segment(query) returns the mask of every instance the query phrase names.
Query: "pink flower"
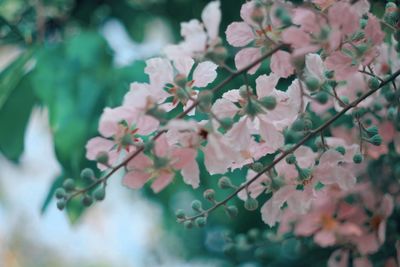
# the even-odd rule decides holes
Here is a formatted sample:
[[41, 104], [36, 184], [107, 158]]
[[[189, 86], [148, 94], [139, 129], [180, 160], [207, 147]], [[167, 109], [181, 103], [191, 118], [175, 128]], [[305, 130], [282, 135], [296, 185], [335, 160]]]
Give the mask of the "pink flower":
[[[141, 141], [140, 136], [145, 136], [151, 134], [158, 128], [159, 122], [150, 116], [144, 114], [139, 110], [122, 106], [113, 109], [109, 108], [105, 108], [99, 123], [99, 132], [104, 137], [97, 137], [89, 141], [86, 147], [87, 151], [87, 158], [94, 161], [100, 153], [107, 153], [109, 157], [109, 161], [108, 163], [112, 165], [116, 163], [120, 152], [125, 151], [129, 153], [135, 150], [135, 144], [139, 144]], [[99, 169], [105, 169], [106, 166], [99, 164]]]
[[154, 154], [152, 158], [150, 158], [142, 153], [127, 163], [127, 172], [123, 179], [123, 184], [133, 189], [141, 188], [148, 180], [153, 179], [151, 187], [153, 191], [157, 193], [164, 189], [169, 183], [171, 183], [176, 171], [180, 170], [185, 182], [195, 188], [199, 187], [199, 171], [197, 163], [195, 159], [197, 154], [197, 150], [189, 148], [181, 148], [169, 145], [165, 136], [163, 135], [155, 141]]
[[170, 45], [166, 47], [164, 51], [168, 58], [175, 59], [182, 57], [202, 58], [207, 52], [212, 52], [216, 46], [220, 44], [220, 41], [218, 35], [221, 18], [220, 3], [219, 1], [211, 1], [204, 9], [201, 15], [202, 21], [194, 19], [188, 22], [181, 23], [181, 34], [184, 39], [182, 42], [176, 45]]

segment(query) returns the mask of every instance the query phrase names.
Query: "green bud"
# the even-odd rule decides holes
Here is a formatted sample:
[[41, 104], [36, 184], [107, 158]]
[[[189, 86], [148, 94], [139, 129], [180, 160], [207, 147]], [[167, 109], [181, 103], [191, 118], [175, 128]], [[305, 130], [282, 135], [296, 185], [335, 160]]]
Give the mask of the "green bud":
[[272, 177], [271, 182], [271, 188], [273, 191], [277, 191], [278, 190], [283, 186], [285, 185], [285, 183], [284, 179], [281, 178], [283, 177], [278, 176], [276, 177]]
[[96, 157], [96, 161], [101, 164], [108, 165], [109, 157], [107, 152], [103, 151], [103, 152], [98, 153]]
[[397, 115], [397, 108], [395, 107], [390, 107], [387, 111], [387, 118], [390, 120], [394, 121], [396, 119]]
[[75, 181], [73, 179], [69, 178], [67, 179], [63, 182], [63, 186], [64, 188], [67, 192], [72, 191], [74, 190], [75, 186]]
[[288, 164], [295, 164], [296, 162], [296, 156], [292, 153], [288, 155], [285, 159]]
[[368, 82], [368, 87], [373, 90], [374, 90], [378, 89], [380, 85], [380, 81], [375, 77], [373, 77], [369, 79]]
[[304, 128], [305, 130], [309, 130], [312, 129], [313, 124], [311, 119], [309, 118], [305, 118], [304, 121]]
[[342, 103], [340, 103], [340, 106], [345, 107], [350, 103], [349, 98], [346, 96], [341, 96], [340, 99]]
[[374, 126], [371, 126], [365, 130], [369, 133], [368, 134], [372, 136], [378, 134], [379, 132], [379, 130], [377, 126], [373, 125]]
[[364, 43], [360, 44], [356, 46], [356, 51], [357, 55], [361, 56], [365, 54], [365, 53], [368, 49], [368, 45]]
[[316, 96], [316, 100], [320, 103], [322, 104], [326, 104], [328, 102], [329, 98], [329, 94], [325, 92], [321, 91], [322, 92], [318, 92]]
[[247, 234], [248, 235], [248, 239], [253, 242], [257, 241], [261, 236], [261, 234], [259, 230], [260, 229], [254, 228], [253, 228], [249, 230]]
[[258, 207], [258, 201], [255, 199], [249, 196], [248, 197], [245, 202], [244, 205], [245, 209], [250, 210], [248, 211], [253, 211], [257, 209]]
[[292, 125], [291, 129], [295, 131], [303, 131], [305, 127], [304, 122], [305, 121], [301, 118], [299, 118], [295, 120]]
[[216, 201], [215, 200], [215, 191], [212, 189], [208, 189], [204, 191], [203, 196], [206, 199], [212, 202]]
[[206, 218], [204, 217], [199, 217], [195, 220], [195, 224], [199, 227], [204, 227], [206, 224]]
[[245, 107], [245, 111], [249, 116], [253, 117], [260, 113], [264, 113], [263, 109], [262, 108], [262, 104], [261, 106], [258, 102], [251, 99], [250, 98]]
[[376, 146], [380, 146], [382, 143], [382, 137], [378, 134], [377, 134], [373, 136], [369, 139], [368, 138], [368, 142]]
[[184, 210], [180, 209], [178, 209], [175, 213], [176, 218], [179, 219], [184, 219], [186, 216]]
[[389, 102], [392, 102], [396, 99], [395, 94], [393, 91], [388, 91], [384, 93], [384, 95], [385, 99]]
[[193, 210], [198, 212], [202, 212], [203, 208], [202, 210], [202, 203], [198, 200], [194, 200], [193, 202], [192, 200], [191, 206]]
[[226, 117], [221, 119], [220, 118], [220, 123], [223, 128], [227, 130], [231, 128], [233, 124], [233, 119], [228, 117]]
[[63, 210], [64, 209], [66, 205], [66, 201], [63, 199], [59, 199], [57, 202], [57, 207], [59, 210]]
[[106, 193], [105, 188], [104, 186], [100, 186], [93, 192], [93, 196], [95, 200], [100, 201], [104, 200], [105, 198]]
[[183, 223], [183, 224], [185, 228], [190, 229], [193, 227], [193, 222], [190, 220], [188, 220]]
[[340, 154], [345, 155], [346, 151], [346, 149], [342, 146], [338, 146], [338, 148], [337, 146], [335, 150], [339, 152]]
[[198, 95], [199, 106], [202, 110], [203, 111], [209, 111], [211, 108], [213, 97], [213, 93], [209, 90], [205, 90], [207, 91], [201, 91]]
[[124, 147], [126, 147], [134, 144], [133, 140], [132, 139], [132, 135], [130, 134], [126, 134], [122, 137], [121, 141], [121, 145]]
[[187, 83], [187, 79], [185, 75], [181, 74], [179, 74], [175, 76], [174, 83], [180, 87], [183, 88], [185, 88]]
[[362, 162], [363, 158], [364, 157], [360, 154], [358, 153], [354, 155], [353, 158], [353, 162], [357, 164], [360, 164]]
[[289, 14], [285, 14], [287, 15], [282, 15], [280, 19], [281, 21], [284, 26], [290, 26], [292, 24], [292, 20]]
[[308, 76], [307, 78], [306, 76], [305, 83], [306, 85], [309, 90], [309, 91], [313, 92], [319, 89], [320, 85], [320, 83], [319, 79], [316, 79], [318, 78], [312, 76]]
[[298, 177], [300, 181], [303, 181], [309, 179], [312, 173], [312, 170], [309, 168], [302, 168], [297, 164], [295, 165], [299, 176]]
[[57, 188], [55, 192], [55, 197], [58, 199], [62, 199], [66, 196], [66, 192], [64, 188], [60, 187], [61, 188]]
[[236, 206], [232, 205], [231, 206], [225, 207], [225, 211], [227, 215], [231, 218], [233, 218], [237, 216], [238, 214], [238, 210]]
[[332, 79], [334, 76], [334, 71], [330, 70], [328, 70], [324, 72], [325, 77], [328, 79]]
[[263, 171], [264, 167], [264, 165], [260, 162], [256, 162], [254, 163], [253, 163], [251, 167], [254, 171], [258, 173]]
[[82, 199], [82, 205], [86, 207], [89, 207], [93, 202], [93, 198], [89, 195], [84, 195]]
[[373, 105], [373, 107], [375, 111], [379, 111], [383, 109], [383, 105], [381, 103], [377, 102], [376, 101]]
[[361, 29], [364, 29], [366, 27], [368, 20], [361, 18], [360, 21], [360, 25]]
[[82, 170], [80, 175], [82, 179], [89, 180], [93, 180], [95, 177], [95, 175], [92, 169], [90, 168], [86, 168]]
[[229, 178], [225, 176], [221, 177], [218, 181], [218, 187], [222, 189], [231, 189], [236, 187], [234, 186]]
[[273, 110], [276, 107], [277, 103], [276, 98], [272, 96], [268, 96], [261, 98], [259, 101], [263, 107], [264, 107], [269, 110]]
[[[148, 110], [147, 110], [146, 114], [153, 117], [161, 122], [163, 122], [165, 121], [167, 116], [167, 112], [163, 109], [160, 108], [156, 106], [152, 108]], [[178, 97], [179, 99], [179, 96]]]
[[242, 98], [246, 99], [251, 91], [252, 91], [251, 88], [246, 87], [248, 86], [241, 86], [239, 89], [239, 94]]

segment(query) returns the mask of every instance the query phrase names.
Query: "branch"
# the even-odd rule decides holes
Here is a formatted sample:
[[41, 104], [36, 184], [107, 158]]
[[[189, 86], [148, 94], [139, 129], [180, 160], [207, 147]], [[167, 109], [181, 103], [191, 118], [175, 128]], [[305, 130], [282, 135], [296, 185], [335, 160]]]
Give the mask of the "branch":
[[[283, 44], [279, 44], [256, 60], [245, 67], [241, 69], [234, 72], [224, 80], [212, 89], [210, 90], [213, 94], [218, 91], [237, 77], [246, 72], [272, 55], [283, 48], [287, 48], [287, 45]], [[103, 177], [97, 180], [85, 188], [79, 190], [75, 190], [67, 199], [67, 202], [73, 198], [94, 188], [98, 185], [106, 182], [109, 177], [110, 177], [117, 171], [137, 156], [144, 150], [144, 146], [139, 146], [136, 151], [116, 166], [112, 168], [110, 172]], [[198, 100], [195, 100], [193, 104], [184, 111], [175, 118], [180, 119], [184, 117], [200, 103]], [[156, 140], [163, 134], [168, 130], [161, 130], [152, 138], [152, 142]]]
[[306, 135], [297, 143], [294, 146], [287, 150], [274, 160], [271, 164], [266, 167], [252, 178], [245, 183], [240, 186], [223, 200], [217, 203], [213, 206], [206, 210], [194, 216], [185, 218], [185, 221], [192, 220], [197, 219], [195, 218], [206, 216], [213, 211], [219, 207], [226, 204], [230, 200], [234, 197], [241, 191], [257, 180], [258, 178], [266, 172], [270, 171], [275, 165], [281, 161], [287, 156], [295, 151], [313, 137], [320, 133], [327, 128], [334, 122], [351, 109], [357, 106], [361, 102], [376, 92], [384, 86], [389, 83], [390, 83], [396, 79], [396, 77], [400, 75], [400, 69], [399, 69], [389, 77], [381, 82], [378, 88], [369, 91], [360, 97], [349, 104], [338, 113], [323, 124], [317, 128], [311, 131]]

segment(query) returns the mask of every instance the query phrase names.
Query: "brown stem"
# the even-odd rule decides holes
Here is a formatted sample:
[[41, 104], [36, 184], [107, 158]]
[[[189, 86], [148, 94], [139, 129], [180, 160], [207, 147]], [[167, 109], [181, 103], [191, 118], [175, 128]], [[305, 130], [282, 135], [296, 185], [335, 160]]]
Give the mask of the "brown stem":
[[[247, 66], [233, 73], [228, 77], [212, 89], [210, 91], [214, 93], [218, 91], [237, 77], [246, 72], [272, 55], [283, 48], [287, 48], [287, 45], [283, 44], [279, 44], [272, 49], [268, 52]], [[144, 146], [140, 146], [134, 153], [130, 155], [124, 160], [120, 163], [111, 169], [111, 171], [103, 177], [97, 180], [85, 188], [76, 191], [68, 197], [67, 201], [81, 194], [86, 192], [91, 189], [95, 188], [98, 185], [106, 181], [110, 177], [117, 171], [121, 168], [125, 166], [126, 164], [137, 156], [144, 150]], [[176, 118], [179, 119], [184, 117], [199, 104], [199, 100], [195, 100], [191, 106], [177, 116]], [[152, 142], [156, 140], [163, 134], [167, 131], [165, 129], [158, 132], [152, 139]]]
[[392, 82], [396, 77], [400, 75], [400, 68], [388, 78], [382, 82], [378, 88], [370, 90], [360, 97], [349, 104], [338, 113], [332, 117], [323, 124], [317, 128], [311, 131], [307, 134], [297, 143], [294, 146], [287, 150], [274, 160], [271, 164], [266, 167], [252, 178], [240, 186], [223, 200], [219, 202], [215, 205], [204, 211], [196, 215], [191, 217], [187, 217], [186, 220], [193, 220], [199, 217], [206, 216], [217, 208], [222, 205], [226, 205], [226, 203], [234, 197], [241, 191], [257, 180], [261, 175], [270, 170], [287, 156], [295, 151], [309, 140], [330, 126], [334, 122], [352, 108], [356, 107], [358, 104], [376, 92], [381, 88], [387, 84]]

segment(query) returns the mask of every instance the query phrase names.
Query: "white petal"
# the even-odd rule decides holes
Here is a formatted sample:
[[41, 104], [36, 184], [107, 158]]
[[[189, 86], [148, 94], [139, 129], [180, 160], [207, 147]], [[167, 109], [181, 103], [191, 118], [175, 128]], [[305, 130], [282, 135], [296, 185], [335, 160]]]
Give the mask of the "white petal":
[[210, 83], [214, 81], [217, 76], [216, 68], [218, 67], [217, 65], [209, 61], [207, 61], [200, 63], [195, 69], [193, 75], [193, 79], [194, 81], [193, 86], [198, 87], [204, 87], [208, 85]]

